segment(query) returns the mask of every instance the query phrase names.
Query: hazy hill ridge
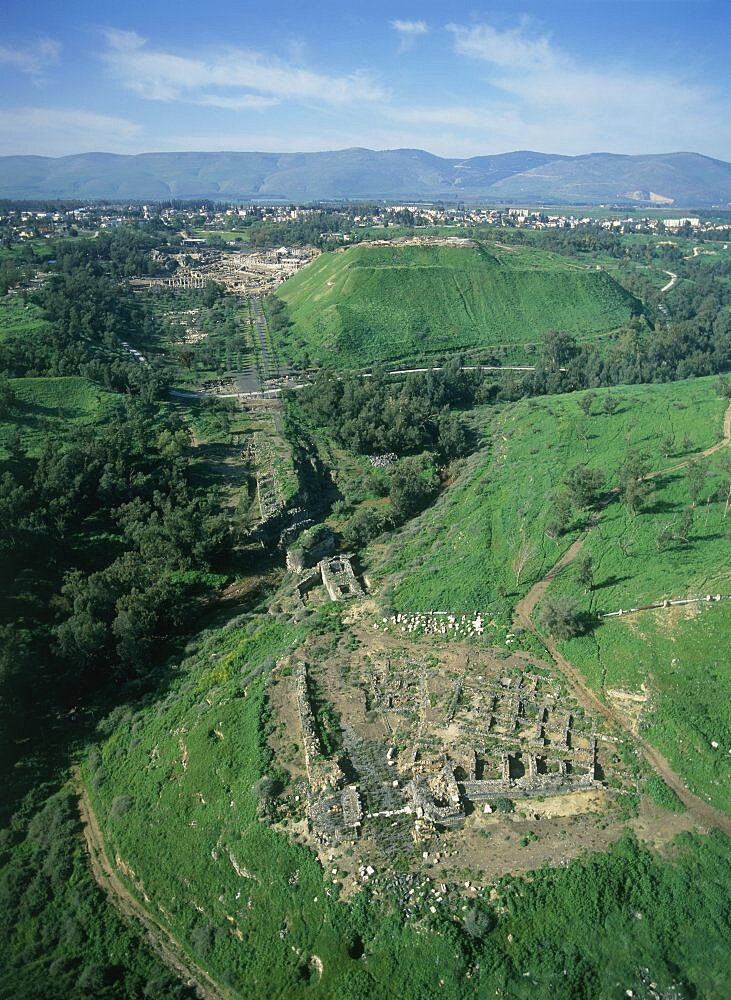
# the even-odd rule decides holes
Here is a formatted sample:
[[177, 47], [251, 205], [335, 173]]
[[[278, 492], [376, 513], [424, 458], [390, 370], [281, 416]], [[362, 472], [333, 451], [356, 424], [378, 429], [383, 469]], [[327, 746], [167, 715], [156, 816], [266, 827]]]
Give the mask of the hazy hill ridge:
[[112, 198], [162, 200], [169, 198], [260, 199], [314, 200], [319, 199], [480, 199], [580, 203], [657, 201], [678, 206], [726, 206], [731, 204], [731, 163], [688, 152], [632, 156], [602, 153], [570, 157], [527, 151], [459, 159], [442, 158], [421, 150], [405, 149], [374, 151], [362, 148], [310, 153], [204, 152], [130, 154], [88, 153], [57, 158], [37, 156], [0, 156], [0, 198]]

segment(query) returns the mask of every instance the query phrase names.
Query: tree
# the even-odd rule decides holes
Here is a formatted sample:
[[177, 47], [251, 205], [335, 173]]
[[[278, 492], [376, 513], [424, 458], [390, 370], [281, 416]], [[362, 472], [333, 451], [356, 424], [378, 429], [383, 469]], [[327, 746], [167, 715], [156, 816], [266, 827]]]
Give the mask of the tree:
[[594, 569], [593, 558], [591, 554], [586, 554], [580, 560], [577, 567], [577, 582], [584, 587], [584, 592], [587, 593], [593, 589], [594, 581]]
[[586, 392], [579, 400], [579, 407], [587, 418], [591, 415], [593, 404], [596, 397], [595, 393], [591, 392]]
[[688, 490], [692, 505], [695, 506], [699, 499], [707, 477], [707, 471], [704, 465], [699, 461], [694, 461], [689, 464], [687, 468], [686, 475]]
[[438, 490], [438, 480], [436, 474], [423, 458], [417, 456], [402, 459], [392, 471], [390, 479], [390, 496], [394, 513], [399, 520], [405, 520], [424, 508], [435, 496]]
[[472, 938], [479, 939], [489, 932], [495, 925], [495, 918], [491, 912], [474, 906], [466, 911], [463, 918], [463, 925], [465, 930]]
[[657, 531], [655, 542], [657, 552], [661, 552], [665, 550], [674, 538], [674, 531], [672, 523], [667, 523]]
[[627, 452], [625, 459], [619, 471], [620, 494], [629, 512], [633, 516], [638, 512], [650, 490], [650, 484], [646, 477], [649, 467], [649, 462], [646, 454], [634, 449]]
[[602, 408], [605, 414], [610, 415], [616, 411], [618, 404], [618, 400], [611, 393], [607, 393], [604, 397], [602, 405]]
[[584, 463], [580, 463], [568, 470], [564, 476], [563, 482], [574, 505], [580, 509], [584, 509], [595, 505], [599, 498], [603, 489], [605, 480], [604, 474], [599, 469], [592, 469]]
[[548, 537], [558, 540], [568, 529], [572, 520], [573, 507], [572, 500], [567, 490], [560, 490], [551, 497], [551, 507], [552, 515], [546, 525], [545, 533]]
[[15, 396], [8, 378], [0, 373], [0, 418], [4, 418], [15, 405]]
[[660, 446], [661, 454], [667, 459], [673, 452], [675, 448], [675, 440], [672, 433], [667, 433], [661, 439]]
[[692, 505], [683, 510], [680, 523], [675, 537], [679, 540], [687, 543], [690, 537], [690, 533], [692, 529], [694, 521], [694, 506]]
[[566, 640], [581, 634], [584, 630], [583, 618], [576, 601], [567, 597], [547, 597], [541, 610], [541, 622], [548, 631], [559, 640]]
[[578, 354], [579, 350], [576, 338], [571, 334], [559, 331], [549, 331], [543, 336], [542, 353], [545, 364], [549, 367], [555, 369], [563, 366]]
[[445, 406], [440, 413], [437, 422], [437, 451], [441, 459], [445, 461], [465, 455], [468, 450], [468, 441], [466, 429], [462, 421], [458, 415], [451, 412]]
[[15, 460], [21, 457], [24, 451], [22, 434], [17, 426], [14, 426], [8, 435], [5, 440], [4, 446], [10, 457]]
[[356, 549], [361, 549], [393, 525], [387, 511], [379, 507], [366, 507], [358, 511], [346, 524], [343, 532], [346, 543]]

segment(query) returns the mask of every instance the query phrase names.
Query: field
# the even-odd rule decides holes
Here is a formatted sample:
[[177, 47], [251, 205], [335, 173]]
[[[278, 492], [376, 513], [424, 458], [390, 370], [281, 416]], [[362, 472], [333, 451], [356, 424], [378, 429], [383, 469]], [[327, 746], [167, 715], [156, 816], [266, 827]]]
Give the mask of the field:
[[639, 302], [602, 270], [576, 265], [554, 254], [536, 250], [431, 246], [354, 247], [340, 252], [324, 254], [276, 290], [286, 303], [292, 324], [279, 352], [295, 362], [306, 356], [327, 366], [357, 366], [381, 361], [412, 360], [459, 349], [535, 344], [549, 330], [561, 328], [585, 340], [619, 327], [641, 308]]
[[6, 455], [5, 442], [16, 427], [20, 433], [24, 450], [31, 455], [37, 455], [49, 434], [56, 434], [103, 419], [104, 413], [117, 397], [84, 378], [75, 376], [13, 379], [8, 380], [16, 401], [12, 409], [0, 423], [0, 447]]
[[[311, 853], [262, 820], [262, 774], [281, 780], [264, 739], [274, 723], [268, 719], [265, 679], [254, 675], [302, 640], [305, 631], [264, 620], [211, 632], [198, 640], [168, 693], [142, 708], [120, 707], [100, 728], [103, 742], [90, 753], [84, 772], [107, 844], [107, 855], [128, 888], [216, 979], [226, 996], [306, 996], [352, 1000], [394, 993], [405, 998], [483, 996], [497, 991], [526, 1000], [549, 987], [556, 998], [620, 997], [650, 981], [707, 996], [717, 995], [726, 971], [729, 932], [720, 922], [723, 876], [730, 860], [724, 838], [687, 838], [673, 850], [673, 864], [662, 861], [627, 837], [604, 855], [593, 855], [560, 869], [539, 870], [523, 880], [507, 877], [497, 882], [494, 894], [469, 901], [451, 894], [440, 908], [424, 906], [409, 920], [399, 911], [398, 886], [384, 873], [345, 903], [339, 901], [339, 872], [324, 874]], [[587, 933], [587, 928], [602, 926], [608, 933]], [[642, 913], [654, 916], [638, 925]]]

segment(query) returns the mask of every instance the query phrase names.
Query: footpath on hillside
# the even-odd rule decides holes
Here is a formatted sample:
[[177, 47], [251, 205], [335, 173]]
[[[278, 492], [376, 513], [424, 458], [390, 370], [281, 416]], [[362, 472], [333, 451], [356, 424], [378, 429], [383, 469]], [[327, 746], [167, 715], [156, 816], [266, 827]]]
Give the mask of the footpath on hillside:
[[112, 904], [126, 921], [138, 921], [144, 929], [147, 943], [162, 962], [203, 1000], [232, 1000], [232, 995], [218, 986], [211, 977], [188, 956], [170, 932], [151, 915], [135, 898], [120, 879], [106, 856], [102, 834], [78, 765], [73, 765], [72, 778], [78, 801], [78, 805], [91, 871], [94, 879]]
[[[588, 687], [579, 669], [562, 655], [553, 639], [542, 634], [532, 620], [532, 612], [545, 595], [552, 581], [577, 558], [587, 538], [598, 522], [600, 514], [596, 512], [589, 527], [566, 551], [515, 607], [514, 625], [529, 630], [546, 650], [562, 672], [572, 681], [592, 710], [615, 724], [621, 729], [626, 729], [626, 721], [610, 706], [602, 702], [592, 689]], [[691, 792], [662, 755], [641, 736], [633, 734], [633, 739], [639, 744], [646, 758], [692, 814], [704, 825], [716, 827], [731, 837], [731, 819]], [[731, 403], [724, 414], [722, 440], [675, 465], [647, 473], [643, 478], [649, 480], [684, 468], [697, 459], [709, 457], [728, 445], [731, 441]]]

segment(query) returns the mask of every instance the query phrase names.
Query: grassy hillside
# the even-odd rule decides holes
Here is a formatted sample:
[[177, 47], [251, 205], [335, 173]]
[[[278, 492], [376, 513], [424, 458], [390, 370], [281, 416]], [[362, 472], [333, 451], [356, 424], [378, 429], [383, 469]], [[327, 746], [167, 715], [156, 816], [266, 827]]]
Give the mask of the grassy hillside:
[[0, 299], [0, 340], [4, 339], [9, 336], [25, 335], [30, 334], [46, 324], [40, 307], [30, 303], [26, 303], [20, 296], [8, 295]]
[[[664, 609], [606, 621], [591, 635], [560, 644], [563, 653], [580, 668], [592, 687], [617, 708], [634, 715], [641, 708], [640, 724], [644, 736], [661, 752], [694, 792], [731, 816], [731, 681], [728, 668], [728, 638], [731, 633], [731, 601], [715, 605], [690, 605], [684, 608]], [[642, 700], [633, 703], [622, 698], [624, 692]], [[568, 572], [563, 585], [568, 590], [570, 580]]]
[[[566, 470], [581, 462], [605, 472], [607, 487], [615, 485], [617, 471], [629, 449], [642, 449], [653, 469], [676, 464], [687, 455], [720, 440], [725, 402], [717, 394], [715, 377], [676, 383], [596, 390], [591, 416], [586, 418], [579, 405], [585, 393], [525, 400], [502, 408], [479, 411], [479, 429], [489, 444], [470, 459], [454, 485], [440, 499], [437, 504], [401, 531], [377, 563], [379, 573], [401, 573], [391, 600], [398, 610], [451, 610], [463, 612], [492, 607], [509, 615], [516, 598], [542, 576], [576, 537], [586, 519], [577, 516], [566, 534], [556, 542], [543, 533], [554, 512], [549, 498], [560, 485]], [[651, 574], [662, 573], [666, 586], [671, 586], [673, 566], [690, 558], [672, 547], [659, 560], [646, 558], [644, 550], [634, 564], [640, 580], [634, 593], [638, 601], [661, 585]], [[624, 558], [614, 535], [622, 530], [619, 520], [612, 531], [615, 563], [607, 563], [606, 576], [625, 577], [628, 570], [615, 562]], [[654, 539], [655, 521], [645, 527], [647, 514], [634, 519], [632, 531]], [[615, 503], [602, 515], [602, 532], [625, 515]], [[516, 587], [515, 557], [524, 544], [529, 554], [519, 583]], [[672, 432], [676, 442], [670, 457], [661, 455], [661, 437]], [[610, 590], [601, 597], [608, 610], [621, 598]], [[618, 402], [613, 414], [603, 412], [607, 395]], [[625, 595], [617, 606], [629, 605], [626, 579], [620, 592]], [[714, 548], [707, 561], [718, 555]]]
[[[728, 929], [719, 923], [729, 854], [724, 838], [686, 839], [675, 851], [673, 864], [661, 862], [631, 840], [623, 840], [606, 855], [595, 855], [558, 869], [536, 871], [524, 882], [507, 877], [470, 906], [479, 912], [476, 931], [458, 894], [433, 912], [426, 905], [408, 918], [400, 911], [389, 875], [380, 873], [346, 904], [338, 900], [338, 877], [322, 871], [313, 855], [257, 816], [258, 781], [263, 774], [276, 774], [265, 740], [268, 723], [265, 677], [253, 675], [302, 639], [305, 630], [264, 620], [201, 635], [167, 694], [138, 709], [120, 707], [102, 727], [102, 746], [92, 750], [84, 772], [106, 840], [108, 855], [130, 890], [219, 981], [230, 998], [260, 995], [358, 1000], [392, 994], [415, 1000], [428, 997], [476, 997], [500, 993], [525, 1000], [549, 989], [556, 1000], [639, 994], [645, 974], [666, 990], [673, 984], [693, 995], [718, 995], [729, 945]], [[586, 935], [586, 926], [598, 922], [612, 932]], [[654, 914], [638, 926], [638, 913]]]
[[563, 329], [585, 339], [621, 326], [640, 305], [605, 272], [576, 266], [555, 255], [537, 250], [509, 250], [438, 246], [371, 247], [361, 246], [323, 255], [280, 287], [277, 293], [286, 303], [292, 324], [282, 354], [301, 360], [305, 353], [325, 365], [363, 365], [383, 360], [414, 359], [456, 349], [534, 343], [549, 329]]
[[[728, 637], [731, 626], [731, 601], [708, 605], [698, 604], [644, 612], [606, 620], [592, 634], [561, 644], [565, 655], [580, 668], [595, 690], [626, 713], [641, 707], [644, 733], [695, 791], [731, 815], [731, 680], [728, 669]], [[686, 540], [676, 537], [658, 552], [658, 535], [664, 527], [676, 534], [684, 512], [692, 503], [686, 470], [657, 479], [645, 513], [633, 518], [617, 505], [610, 506], [586, 541], [581, 554], [591, 553], [596, 569], [594, 590], [586, 596], [570, 568], [556, 579], [547, 593], [577, 599], [588, 609], [601, 612], [710, 593], [731, 594], [731, 557], [729, 553], [729, 524], [725, 509], [729, 473], [721, 474], [716, 456], [701, 462], [707, 478], [694, 509], [693, 523]], [[627, 702], [625, 693], [642, 700]]]
[[0, 448], [5, 453], [4, 445], [11, 433], [17, 428], [21, 434], [23, 447], [30, 455], [37, 454], [45, 438], [51, 433], [57, 433], [98, 420], [117, 397], [82, 377], [71, 376], [13, 379], [9, 380], [15, 399], [12, 409], [0, 421]]
[[[373, 551], [374, 575], [386, 580], [385, 598], [399, 610], [471, 612], [486, 609], [497, 623], [496, 636], [509, 629], [516, 601], [553, 566], [588, 521], [579, 517], [556, 543], [543, 533], [554, 509], [550, 498], [568, 468], [582, 462], [605, 471], [608, 487], [616, 484], [617, 471], [630, 447], [645, 451], [650, 469], [668, 468], [719, 440], [727, 401], [718, 397], [715, 378], [669, 384], [611, 390], [621, 403], [613, 414], [603, 413], [604, 390], [597, 392], [591, 416], [585, 417], [577, 405], [583, 394], [524, 401], [504, 408], [490, 420], [491, 447], [472, 458], [454, 486], [433, 507], [401, 532], [383, 552]], [[731, 606], [725, 603], [644, 613], [621, 619], [604, 620], [591, 634], [561, 644], [566, 657], [582, 669], [592, 689], [608, 701], [616, 688], [639, 697], [630, 707], [642, 713], [647, 735], [695, 791], [731, 813], [728, 789], [731, 690], [725, 651]], [[697, 463], [705, 475], [693, 509], [693, 522], [686, 539], [678, 537], [684, 512], [694, 503], [686, 468], [656, 477], [640, 512], [634, 516], [615, 498], [602, 510], [580, 553], [594, 558], [594, 586], [588, 593], [576, 580], [576, 565], [567, 567], [552, 583], [547, 595], [574, 598], [582, 610], [599, 613], [695, 594], [731, 593], [731, 564], [725, 508], [728, 474], [720, 469], [729, 448]], [[671, 454], [661, 454], [660, 441], [669, 432], [676, 441]], [[522, 549], [527, 555], [520, 582], [516, 585], [516, 558]], [[533, 619], [540, 622], [540, 604]]]

